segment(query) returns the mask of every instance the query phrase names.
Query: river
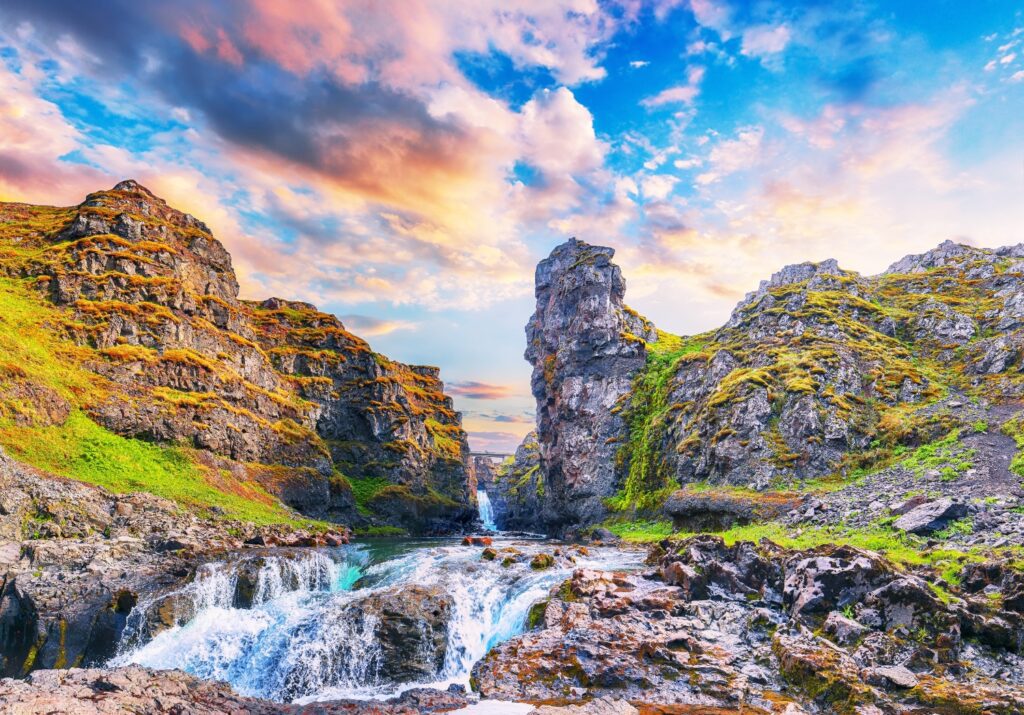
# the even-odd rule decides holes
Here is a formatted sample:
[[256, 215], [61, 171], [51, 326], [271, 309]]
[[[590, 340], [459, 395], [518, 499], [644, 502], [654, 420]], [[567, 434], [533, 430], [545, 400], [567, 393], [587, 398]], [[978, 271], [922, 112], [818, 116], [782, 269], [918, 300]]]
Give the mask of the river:
[[[238, 693], [285, 702], [305, 702], [344, 698], [387, 698], [411, 687], [468, 685], [471, 668], [494, 645], [523, 631], [529, 608], [577, 568], [637, 569], [643, 557], [639, 552], [597, 547], [543, 571], [530, 568], [530, 555], [543, 551], [549, 553], [560, 546], [548, 541], [496, 537], [493, 541], [500, 558], [490, 561], [481, 558], [482, 549], [449, 539], [368, 540], [339, 548], [248, 554], [202, 566], [193, 581], [179, 590], [138, 606], [132, 613], [114, 666], [134, 663], [156, 668], [180, 668], [200, 677], [227, 681]], [[440, 640], [444, 657], [426, 672], [397, 682], [386, 674], [395, 670], [375, 636], [379, 618], [362, 607], [381, 594], [419, 593], [413, 587], [439, 592], [449, 606]], [[178, 623], [149, 638], [146, 628], [156, 612], [170, 608], [176, 612]], [[238, 607], [238, 578], [247, 568], [256, 574], [249, 607]], [[501, 563], [504, 548], [521, 552], [514, 563]]]

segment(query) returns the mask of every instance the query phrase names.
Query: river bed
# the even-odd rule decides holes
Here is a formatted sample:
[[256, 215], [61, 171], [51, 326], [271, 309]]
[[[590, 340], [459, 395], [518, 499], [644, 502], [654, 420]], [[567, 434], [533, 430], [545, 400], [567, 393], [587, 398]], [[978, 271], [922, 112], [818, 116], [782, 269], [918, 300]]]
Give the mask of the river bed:
[[[180, 668], [200, 677], [227, 681], [241, 694], [285, 702], [308, 702], [347, 698], [387, 698], [413, 687], [445, 688], [452, 684], [468, 685], [472, 667], [491, 647], [523, 631], [529, 609], [576, 568], [635, 569], [644, 558], [641, 552], [602, 547], [576, 552], [549, 541], [502, 538], [494, 538], [495, 560], [482, 559], [482, 548], [444, 539], [370, 540], [338, 548], [247, 555], [202, 566], [194, 581], [176, 592], [136, 607], [113, 665], [138, 664], [159, 669]], [[444, 658], [416, 677], [389, 678], [388, 655], [375, 637], [380, 618], [362, 607], [382, 594], [421, 593], [426, 588], [448, 603], [443, 634], [424, 633], [423, 644], [440, 639]], [[177, 608], [177, 624], [148, 638], [147, 627], [158, 609]], [[238, 607], [238, 574], [248, 567], [256, 572], [249, 607]], [[554, 567], [536, 571], [530, 567], [531, 555], [562, 549]], [[478, 713], [519, 713], [522, 707], [482, 703]], [[502, 562], [513, 549], [518, 553], [514, 563]], [[435, 628], [426, 622], [411, 627]]]

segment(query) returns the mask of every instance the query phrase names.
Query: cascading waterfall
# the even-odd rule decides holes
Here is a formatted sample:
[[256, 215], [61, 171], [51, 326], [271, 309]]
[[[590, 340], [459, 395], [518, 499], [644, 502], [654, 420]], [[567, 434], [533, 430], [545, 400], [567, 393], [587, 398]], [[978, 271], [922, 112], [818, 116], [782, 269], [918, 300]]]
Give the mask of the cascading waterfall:
[[484, 529], [490, 531], [499, 531], [495, 519], [493, 506], [486, 491], [481, 489], [477, 491], [477, 498], [479, 517]]
[[[480, 549], [438, 541], [362, 544], [335, 549], [260, 556], [202, 566], [190, 584], [140, 605], [132, 612], [115, 665], [135, 663], [155, 668], [181, 668], [203, 678], [225, 680], [243, 694], [284, 701], [388, 697], [410, 687], [468, 682], [471, 667], [494, 645], [522, 631], [530, 607], [572, 572], [567, 568], [532, 571], [524, 560], [510, 567], [480, 559]], [[397, 682], [388, 675], [396, 670], [380, 640], [382, 611], [373, 603], [393, 593], [404, 599], [412, 586], [443, 596], [449, 608], [445, 624], [415, 623], [411, 637], [416, 644], [404, 657], [428, 663], [437, 626], [444, 659], [430, 666], [430, 672]], [[639, 566], [639, 554], [609, 549], [592, 549], [589, 556], [578, 558], [577, 568], [631, 568]], [[517, 542], [514, 546], [527, 554], [552, 546]]]

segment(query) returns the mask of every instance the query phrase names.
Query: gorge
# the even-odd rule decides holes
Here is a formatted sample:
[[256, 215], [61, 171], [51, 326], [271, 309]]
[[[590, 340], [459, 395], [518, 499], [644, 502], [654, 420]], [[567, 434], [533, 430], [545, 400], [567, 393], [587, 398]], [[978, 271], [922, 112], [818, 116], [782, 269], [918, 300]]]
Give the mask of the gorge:
[[437, 369], [391, 361], [313, 305], [281, 298], [241, 300], [229, 254], [204, 225], [129, 179], [68, 209], [0, 203], [0, 667], [0, 704], [13, 712], [315, 712], [414, 713], [491, 706], [490, 712], [596, 713], [1015, 713], [1024, 711], [1024, 424], [1021, 411], [1024, 331], [1024, 246], [983, 249], [948, 242], [866, 278], [828, 261], [784, 267], [742, 300], [722, 327], [697, 336], [673, 336], [625, 305], [626, 285], [612, 249], [569, 239], [538, 264], [526, 346], [537, 427], [500, 465], [471, 456], [463, 423]]

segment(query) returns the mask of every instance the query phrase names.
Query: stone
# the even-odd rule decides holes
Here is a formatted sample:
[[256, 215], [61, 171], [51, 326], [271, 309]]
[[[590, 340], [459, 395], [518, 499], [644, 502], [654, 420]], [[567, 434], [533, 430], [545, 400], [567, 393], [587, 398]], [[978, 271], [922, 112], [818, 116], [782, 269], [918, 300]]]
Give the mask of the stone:
[[831, 611], [822, 626], [824, 632], [832, 637], [834, 641], [842, 645], [853, 645], [870, 630], [855, 620], [846, 617], [838, 611]]
[[609, 530], [605, 528], [597, 528], [592, 531], [590, 535], [590, 540], [595, 542], [616, 543], [620, 541], [619, 537]]
[[657, 338], [652, 324], [627, 309], [623, 303], [625, 285], [620, 268], [611, 261], [615, 250], [572, 239], [556, 247], [537, 267], [535, 277], [536, 309], [527, 326], [526, 360], [533, 366], [531, 389], [537, 403], [537, 438], [540, 448], [540, 467], [545, 483], [541, 519], [550, 532], [571, 525], [598, 523], [607, 512], [603, 501], [613, 490], [616, 482], [615, 455], [627, 425], [614, 406], [631, 391], [633, 376], [644, 367], [646, 356], [644, 340]]
[[944, 498], [923, 504], [912, 509], [896, 520], [893, 527], [905, 532], [917, 534], [929, 534], [942, 529], [952, 521], [959, 519], [967, 515], [968, 511], [967, 505], [957, 502], [950, 498]]
[[864, 677], [865, 681], [873, 685], [908, 689], [916, 687], [919, 681], [916, 675], [904, 666], [880, 666], [866, 669]]
[[[224, 683], [203, 680], [176, 670], [155, 671], [135, 666], [115, 669], [81, 669], [37, 671], [24, 680], [7, 679], [0, 681], [0, 710], [13, 715], [33, 715], [37, 713], [66, 713], [70, 715], [119, 715], [123, 713], [145, 713], [149, 715], [215, 715], [235, 714], [256, 715], [298, 715], [309, 712], [311, 706], [286, 704], [237, 695]], [[414, 715], [449, 712], [463, 707], [468, 703], [464, 693], [416, 688], [387, 701], [334, 700], [316, 703], [315, 708], [320, 715]]]

